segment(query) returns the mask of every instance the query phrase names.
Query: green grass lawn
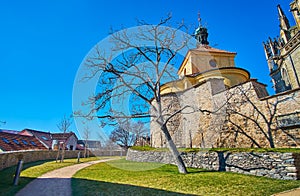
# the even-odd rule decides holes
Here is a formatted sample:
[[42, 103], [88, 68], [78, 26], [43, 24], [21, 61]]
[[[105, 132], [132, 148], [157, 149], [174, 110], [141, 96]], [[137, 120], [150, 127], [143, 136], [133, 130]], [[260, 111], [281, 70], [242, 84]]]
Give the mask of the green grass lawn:
[[106, 163], [100, 163], [86, 168], [76, 173], [72, 180], [72, 185], [73, 195], [159, 195], [181, 195], [185, 194], [196, 195], [255, 195], [270, 195], [295, 188], [300, 187], [300, 181], [288, 181], [271, 179], [263, 177], [259, 177], [232, 173], [207, 171], [205, 170], [188, 168], [189, 174], [179, 174], [176, 166], [170, 165], [157, 165], [161, 166], [155, 169], [142, 171], [136, 171], [142, 168], [154, 167], [152, 162], [149, 167], [146, 163], [131, 162], [122, 159]]
[[[66, 159], [65, 158], [64, 163], [57, 163], [54, 161], [41, 161], [29, 163], [24, 164], [18, 186], [14, 186], [13, 183], [14, 175], [16, 170], [16, 166], [4, 169], [0, 171], [0, 195], [14, 195], [20, 190], [24, 187], [30, 182], [39, 176], [50, 171], [60, 168], [72, 165], [77, 164], [77, 159]], [[100, 158], [98, 157], [91, 157], [89, 158], [81, 158], [80, 161], [82, 162], [86, 162], [90, 161], [97, 160]]]

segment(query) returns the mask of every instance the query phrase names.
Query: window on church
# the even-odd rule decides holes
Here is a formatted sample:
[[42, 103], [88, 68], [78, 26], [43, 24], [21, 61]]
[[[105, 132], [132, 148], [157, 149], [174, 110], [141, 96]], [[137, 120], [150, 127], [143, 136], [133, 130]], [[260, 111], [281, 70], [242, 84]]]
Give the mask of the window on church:
[[283, 68], [282, 71], [282, 78], [285, 84], [285, 85], [288, 89], [289, 91], [290, 87], [290, 84], [288, 74], [285, 68]]
[[291, 89], [291, 85], [288, 83], [287, 85], [286, 83], [281, 72], [282, 71], [277, 71], [273, 76], [272, 74], [272, 78], [274, 82], [275, 87], [275, 91], [276, 93], [280, 93]]

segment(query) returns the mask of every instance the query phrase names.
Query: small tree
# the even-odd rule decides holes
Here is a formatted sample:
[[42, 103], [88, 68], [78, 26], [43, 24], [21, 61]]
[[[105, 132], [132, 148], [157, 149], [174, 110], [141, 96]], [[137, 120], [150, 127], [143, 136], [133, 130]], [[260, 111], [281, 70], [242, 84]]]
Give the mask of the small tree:
[[84, 158], [89, 157], [88, 144], [88, 140], [90, 136], [90, 131], [88, 127], [85, 127], [84, 130], [83, 134], [84, 144]]
[[112, 131], [110, 136], [110, 140], [114, 142], [123, 148], [127, 151], [129, 147], [133, 146], [134, 143], [136, 139], [136, 134], [134, 134], [132, 128], [133, 128], [130, 122], [128, 121], [121, 123], [118, 127], [118, 128]]
[[56, 163], [59, 158], [59, 155], [61, 155], [60, 163], [61, 162], [65, 161], [64, 160], [66, 144], [66, 133], [69, 132], [69, 129], [72, 123], [71, 117], [66, 117], [66, 115], [64, 115], [64, 116], [61, 120], [57, 125], [58, 129], [63, 133], [63, 137], [61, 138], [63, 138], [62, 145], [58, 144], [58, 151], [56, 161]]

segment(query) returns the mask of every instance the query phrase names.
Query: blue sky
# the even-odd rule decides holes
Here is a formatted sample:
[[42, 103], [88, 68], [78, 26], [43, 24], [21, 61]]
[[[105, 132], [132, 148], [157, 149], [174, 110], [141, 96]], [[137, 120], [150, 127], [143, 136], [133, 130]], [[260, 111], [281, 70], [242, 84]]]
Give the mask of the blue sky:
[[[56, 125], [64, 114], [72, 114], [72, 89], [76, 72], [84, 57], [95, 44], [107, 36], [111, 27], [118, 29], [122, 26], [127, 27], [132, 27], [136, 25], [136, 19], [142, 19], [154, 24], [171, 12], [173, 17], [173, 21], [185, 21], [187, 25], [197, 26], [197, 14], [200, 9], [202, 21], [208, 28], [210, 45], [222, 49], [237, 52], [236, 66], [244, 68], [250, 71], [252, 78], [257, 78], [270, 87], [267, 64], [265, 58], [262, 43], [270, 37], [276, 37], [279, 33], [279, 25], [276, 6], [280, 3], [293, 26], [294, 22], [291, 15], [288, 11], [290, 0], [254, 0], [250, 1], [230, 0], [225, 1], [221, 0], [210, 1], [206, 0], [154, 0], [150, 1], [136, 0], [123, 1], [119, 0], [31, 0], [2, 0], [0, 4], [0, 95], [0, 121], [6, 121], [6, 125], [0, 125], [0, 128], [19, 130], [29, 128], [54, 132], [58, 131]], [[74, 125], [71, 130], [77, 131]]]

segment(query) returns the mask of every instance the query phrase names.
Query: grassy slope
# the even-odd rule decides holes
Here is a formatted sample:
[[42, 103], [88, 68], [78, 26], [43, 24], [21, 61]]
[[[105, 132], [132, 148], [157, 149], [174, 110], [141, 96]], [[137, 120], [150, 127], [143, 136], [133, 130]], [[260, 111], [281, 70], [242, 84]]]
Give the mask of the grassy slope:
[[[24, 187], [30, 182], [39, 176], [50, 171], [60, 168], [72, 165], [77, 163], [77, 159], [65, 159], [64, 163], [57, 163], [54, 161], [41, 161], [30, 163], [24, 164], [18, 186], [14, 186], [13, 183], [14, 176], [16, 168], [16, 166], [8, 168], [5, 169], [0, 171], [0, 179], [1, 177], [0, 186], [0, 195], [13, 195], [16, 193]], [[85, 162], [100, 159], [96, 157], [92, 157], [90, 158], [85, 158], [87, 159], [81, 158], [80, 160], [81, 162]]]
[[[219, 172], [212, 172], [199, 169], [195, 169], [189, 168], [189, 174], [185, 175], [179, 174], [177, 171], [177, 167], [170, 165], [164, 165], [156, 169], [143, 171], [135, 171], [143, 168], [147, 169], [147, 163], [141, 163], [131, 162], [122, 160], [112, 162], [115, 164], [102, 163], [86, 168], [76, 173], [72, 181], [72, 187], [74, 195], [99, 195], [100, 193], [104, 195], [114, 195], [119, 192], [122, 195], [179, 195], [184, 194], [207, 195], [268, 195], [295, 188], [300, 186], [300, 181], [286, 181], [231, 173]], [[150, 168], [153, 167], [153, 163], [151, 163]]]

